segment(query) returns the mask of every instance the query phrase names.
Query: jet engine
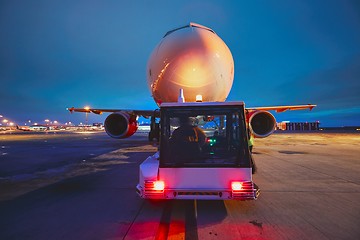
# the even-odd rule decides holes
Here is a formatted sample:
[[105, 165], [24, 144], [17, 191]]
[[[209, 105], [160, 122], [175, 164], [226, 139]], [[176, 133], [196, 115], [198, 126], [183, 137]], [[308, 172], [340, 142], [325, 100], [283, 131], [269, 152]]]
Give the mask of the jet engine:
[[125, 112], [117, 112], [110, 114], [105, 120], [104, 126], [106, 131], [106, 132], [110, 137], [119, 139], [126, 138], [131, 136], [137, 131], [138, 125], [137, 120], [137, 116], [135, 115], [131, 115]]
[[255, 137], [262, 138], [264, 138], [270, 135], [275, 131], [276, 121], [275, 117], [269, 112], [267, 111], [255, 111], [250, 113], [249, 112], [249, 116], [248, 120], [251, 132], [253, 133]]

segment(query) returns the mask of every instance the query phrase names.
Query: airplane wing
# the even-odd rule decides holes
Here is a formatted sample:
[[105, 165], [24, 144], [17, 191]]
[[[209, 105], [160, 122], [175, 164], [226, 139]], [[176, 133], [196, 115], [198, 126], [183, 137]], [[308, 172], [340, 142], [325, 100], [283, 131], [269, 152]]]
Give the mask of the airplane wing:
[[[131, 114], [145, 117], [146, 118], [150, 116], [160, 117], [160, 115], [159, 111], [149, 110], [137, 110], [115, 109], [107, 109], [87, 108], [76, 108], [72, 107], [66, 109], [72, 113], [75, 112], [93, 113], [96, 114], [101, 114], [105, 112], [111, 113], [116, 112], [122, 111]], [[302, 110], [307, 109], [311, 110], [318, 105], [308, 104], [306, 105], [298, 105], [280, 106], [258, 107], [245, 108], [247, 109], [245, 110], [252, 111], [258, 111], [262, 110], [265, 111], [269, 111], [273, 110], [277, 112], [283, 112], [289, 110]]]
[[68, 111], [70, 111], [70, 113], [77, 112], [92, 113], [97, 114], [101, 114], [105, 112], [110, 113], [118, 112], [123, 111], [121, 112], [126, 112], [132, 115], [142, 116], [146, 118], [150, 117], [151, 116], [160, 117], [160, 115], [159, 111], [149, 110], [136, 110], [116, 109], [107, 109], [87, 108], [78, 108], [70, 107], [72, 108], [67, 108]]
[[261, 110], [265, 111], [269, 111], [273, 110], [277, 112], [283, 112], [289, 110], [302, 110], [307, 109], [311, 110], [318, 105], [308, 104], [306, 105], [298, 105], [280, 106], [276, 106], [264, 107], [260, 107], [246, 108], [246, 110], [251, 111], [257, 111], [255, 110], [261, 111]]
[[[72, 113], [75, 112], [92, 113], [97, 114], [101, 114], [105, 112], [110, 113], [115, 113], [109, 115], [105, 121], [108, 125], [107, 130], [108, 135], [114, 138], [126, 138], [132, 135], [136, 132], [137, 128], [138, 127], [134, 127], [134, 120], [129, 116], [142, 116], [146, 118], [151, 117], [151, 128], [149, 134], [149, 141], [152, 141], [153, 137], [158, 139], [158, 124], [154, 118], [160, 118], [160, 110], [137, 110], [115, 109], [107, 109], [87, 108], [89, 107], [81, 108], [76, 108], [74, 107], [66, 109]], [[289, 110], [301, 110], [308, 109], [312, 110], [316, 105], [309, 104], [307, 105], [271, 106], [267, 107], [260, 107], [246, 108], [247, 113], [252, 114], [257, 117], [254, 123], [250, 122], [252, 131], [256, 137], [265, 137], [270, 135], [275, 129], [276, 121], [272, 114], [268, 112], [273, 110], [277, 112], [283, 112]], [[126, 123], [126, 127], [118, 129], [120, 125], [117, 123], [121, 120]], [[124, 115], [125, 112], [129, 115]]]

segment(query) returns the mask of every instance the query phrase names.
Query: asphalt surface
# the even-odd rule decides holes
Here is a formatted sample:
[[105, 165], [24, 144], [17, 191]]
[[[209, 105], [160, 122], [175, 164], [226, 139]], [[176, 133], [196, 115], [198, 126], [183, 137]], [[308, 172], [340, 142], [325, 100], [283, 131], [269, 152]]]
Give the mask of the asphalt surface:
[[255, 139], [254, 156], [259, 171], [254, 176], [254, 180], [261, 189], [261, 194], [257, 201], [146, 201], [139, 198], [134, 191], [138, 180], [138, 166], [148, 156], [156, 151], [157, 147], [147, 144], [146, 135], [138, 134], [130, 139], [118, 140], [108, 138], [104, 133], [80, 134], [70, 134], [12, 135], [0, 135], [0, 239], [360, 239], [360, 134], [276, 134], [264, 139]]

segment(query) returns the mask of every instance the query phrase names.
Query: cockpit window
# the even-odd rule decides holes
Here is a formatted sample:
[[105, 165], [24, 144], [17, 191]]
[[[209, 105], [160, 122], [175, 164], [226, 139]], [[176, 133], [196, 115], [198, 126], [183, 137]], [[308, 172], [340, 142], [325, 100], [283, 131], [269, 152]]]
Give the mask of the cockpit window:
[[193, 23], [189, 23], [191, 24], [187, 25], [171, 30], [167, 32], [164, 36], [164, 38], [172, 33], [181, 29], [187, 28], [191, 27], [200, 28], [207, 30], [215, 34], [215, 32], [211, 29], [201, 25]]

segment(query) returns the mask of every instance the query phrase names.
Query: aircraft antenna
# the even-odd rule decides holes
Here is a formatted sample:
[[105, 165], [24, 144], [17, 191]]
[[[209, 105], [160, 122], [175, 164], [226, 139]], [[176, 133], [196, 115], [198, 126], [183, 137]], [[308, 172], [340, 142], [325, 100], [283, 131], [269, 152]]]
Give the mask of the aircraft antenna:
[[185, 101], [184, 92], [183, 94], [183, 89], [181, 88], [179, 92], [178, 103], [184, 103]]

